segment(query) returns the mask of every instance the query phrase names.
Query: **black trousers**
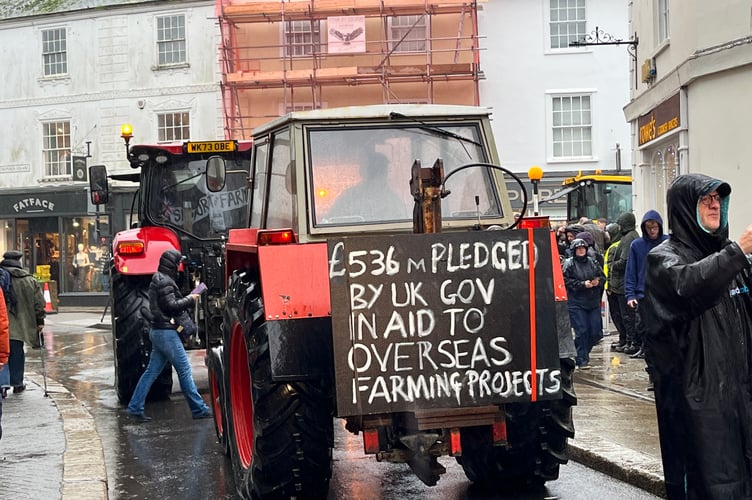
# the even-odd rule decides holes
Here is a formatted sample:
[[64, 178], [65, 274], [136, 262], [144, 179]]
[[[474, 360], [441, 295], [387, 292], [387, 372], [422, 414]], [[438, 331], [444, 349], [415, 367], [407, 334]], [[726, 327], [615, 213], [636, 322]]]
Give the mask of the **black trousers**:
[[618, 343], [622, 345], [626, 343], [626, 331], [624, 323], [623, 313], [621, 303], [625, 303], [624, 295], [611, 292], [606, 293], [609, 306], [609, 311], [611, 319], [615, 326], [619, 335], [619, 339]]

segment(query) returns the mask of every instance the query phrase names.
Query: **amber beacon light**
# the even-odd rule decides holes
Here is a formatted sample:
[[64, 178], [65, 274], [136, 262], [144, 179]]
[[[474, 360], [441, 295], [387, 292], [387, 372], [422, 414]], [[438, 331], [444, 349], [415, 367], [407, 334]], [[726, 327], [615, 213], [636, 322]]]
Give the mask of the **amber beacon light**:
[[528, 171], [528, 177], [532, 184], [533, 188], [533, 208], [534, 214], [532, 215], [538, 216], [539, 214], [538, 197], [539, 199], [538, 190], [538, 185], [544, 174], [542, 169], [538, 166], [532, 166]]

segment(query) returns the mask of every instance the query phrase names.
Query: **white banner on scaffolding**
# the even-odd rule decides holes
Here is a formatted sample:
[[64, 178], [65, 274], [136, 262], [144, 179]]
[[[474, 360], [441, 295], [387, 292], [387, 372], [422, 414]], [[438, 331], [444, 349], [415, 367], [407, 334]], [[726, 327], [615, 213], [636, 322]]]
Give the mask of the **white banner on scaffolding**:
[[337, 16], [337, 17], [327, 17], [328, 35], [328, 53], [366, 53], [365, 16]]

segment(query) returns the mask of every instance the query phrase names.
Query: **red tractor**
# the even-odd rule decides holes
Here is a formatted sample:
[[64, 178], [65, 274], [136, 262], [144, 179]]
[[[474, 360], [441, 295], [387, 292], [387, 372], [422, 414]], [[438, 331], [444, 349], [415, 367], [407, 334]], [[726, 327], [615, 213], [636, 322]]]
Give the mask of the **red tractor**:
[[[128, 145], [133, 133], [127, 124], [121, 133], [126, 143], [127, 157], [131, 167], [139, 170], [131, 174], [111, 175], [111, 179], [139, 183], [133, 201], [130, 228], [115, 235], [112, 244], [111, 281], [111, 297], [116, 390], [120, 402], [127, 404], [140, 377], [147, 365], [150, 353], [148, 287], [163, 252], [170, 248], [178, 250], [185, 256], [180, 283], [187, 293], [201, 280], [209, 287], [196, 309], [194, 318], [198, 328], [197, 334], [186, 342], [187, 349], [205, 348], [220, 330], [225, 291], [224, 249], [230, 229], [246, 226], [251, 145], [250, 141], [215, 141], [149, 145]], [[106, 203], [109, 197], [108, 176], [104, 166], [93, 166], [90, 171], [90, 190], [92, 202], [97, 205]], [[172, 387], [172, 367], [167, 366], [152, 388], [148, 399], [164, 399], [170, 394]], [[206, 169], [212, 158], [221, 160], [228, 173], [221, 189], [216, 189], [206, 175]]]
[[[292, 113], [254, 130], [248, 229], [231, 229], [225, 246], [226, 298], [218, 338], [207, 338], [207, 361], [217, 436], [231, 459], [238, 492], [242, 498], [326, 498], [331, 475], [335, 416], [349, 432], [362, 435], [364, 451], [382, 461], [407, 463], [424, 483], [434, 485], [444, 471], [438, 457], [455, 457], [471, 481], [479, 483], [540, 483], [558, 478], [559, 466], [567, 460], [567, 440], [574, 435], [571, 408], [577, 402], [572, 384], [574, 351], [556, 245], [549, 229], [514, 220], [486, 108], [431, 105], [379, 105]], [[219, 158], [206, 167], [212, 189], [219, 189], [232, 169]]]

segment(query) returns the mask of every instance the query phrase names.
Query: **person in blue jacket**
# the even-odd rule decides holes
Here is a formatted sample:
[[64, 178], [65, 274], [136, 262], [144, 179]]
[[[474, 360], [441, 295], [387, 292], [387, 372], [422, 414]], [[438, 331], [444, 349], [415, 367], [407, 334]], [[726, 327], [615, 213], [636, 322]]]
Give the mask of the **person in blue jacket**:
[[626, 267], [624, 287], [625, 291], [625, 298], [628, 307], [635, 311], [634, 319], [633, 338], [627, 340], [630, 346], [622, 352], [636, 358], [645, 358], [644, 348], [645, 326], [640, 316], [639, 309], [639, 304], [645, 296], [646, 257], [650, 251], [669, 237], [664, 233], [662, 216], [655, 210], [648, 210], [642, 218], [641, 227], [642, 236], [634, 240], [630, 245]]

